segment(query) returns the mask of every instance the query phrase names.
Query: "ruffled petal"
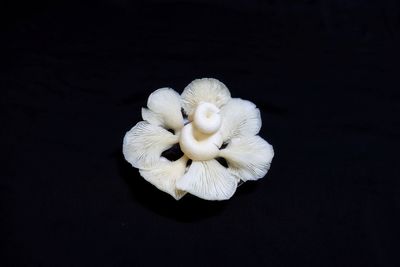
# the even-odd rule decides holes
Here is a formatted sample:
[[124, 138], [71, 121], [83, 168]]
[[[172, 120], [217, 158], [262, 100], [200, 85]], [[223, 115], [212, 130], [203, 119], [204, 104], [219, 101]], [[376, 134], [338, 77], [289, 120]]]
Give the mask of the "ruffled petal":
[[136, 168], [149, 168], [159, 161], [162, 152], [171, 147], [178, 142], [178, 137], [166, 130], [158, 126], [153, 125], [146, 121], [140, 121], [130, 130], [126, 134], [123, 141], [123, 153], [126, 160]]
[[265, 176], [269, 169], [274, 153], [273, 147], [267, 142], [259, 136], [249, 136], [245, 137], [232, 139], [226, 148], [221, 150], [219, 156], [225, 158], [228, 164], [230, 171], [243, 181], [252, 180], [256, 180]]
[[142, 116], [143, 120], [144, 120], [150, 123], [151, 124], [158, 126], [160, 126], [164, 127], [165, 123], [163, 121], [162, 116], [159, 115], [152, 111], [147, 108], [142, 108], [141, 111]]
[[221, 132], [224, 141], [229, 139], [234, 138], [245, 136], [253, 136], [257, 134], [260, 130], [262, 124], [260, 112], [258, 108], [252, 102], [238, 98], [232, 98], [227, 104], [222, 107], [221, 111], [222, 121]]
[[231, 97], [230, 93], [226, 86], [221, 82], [216, 79], [210, 78], [204, 78], [200, 79], [197, 79], [191, 82], [184, 90], [182, 94], [182, 105], [185, 111], [188, 115], [190, 117], [199, 103], [202, 102], [207, 102], [212, 103], [219, 108], [221, 107], [229, 101]]
[[161, 158], [160, 162], [152, 168], [147, 170], [141, 169], [140, 173], [143, 178], [158, 188], [158, 189], [167, 193], [174, 197], [177, 200], [181, 199], [187, 192], [180, 190], [176, 188], [176, 180], [180, 178], [184, 175], [186, 169], [186, 165], [188, 158], [184, 156], [179, 159], [172, 162], [164, 158]]
[[193, 161], [185, 175], [177, 181], [176, 185], [178, 189], [188, 192], [198, 197], [208, 200], [227, 200], [233, 195], [236, 190], [238, 180], [223, 166], [217, 160], [210, 160], [208, 161]]
[[182, 114], [181, 109], [181, 97], [177, 92], [170, 88], [160, 88], [151, 94], [148, 99], [147, 105], [149, 109], [142, 109], [142, 115], [143, 119], [153, 124], [159, 125], [165, 127], [163, 128], [178, 130], [182, 128], [184, 123]]

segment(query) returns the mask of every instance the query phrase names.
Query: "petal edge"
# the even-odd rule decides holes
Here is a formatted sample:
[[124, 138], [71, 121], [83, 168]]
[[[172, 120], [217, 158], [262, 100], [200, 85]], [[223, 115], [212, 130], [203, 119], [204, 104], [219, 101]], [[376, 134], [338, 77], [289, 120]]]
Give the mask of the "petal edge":
[[150, 114], [152, 113], [146, 112], [146, 110], [144, 114], [142, 109], [142, 115], [143, 119], [147, 120], [150, 116], [155, 119], [159, 120], [163, 127], [171, 129], [178, 130], [183, 127], [183, 117], [181, 111], [181, 98], [179, 94], [174, 90], [170, 88], [160, 88], [153, 92], [149, 97], [147, 103], [149, 110], [153, 112], [152, 117]]
[[160, 190], [165, 192], [171, 195], [177, 200], [181, 199], [187, 192], [180, 190], [176, 188], [176, 180], [180, 178], [184, 175], [186, 168], [187, 158], [184, 156], [179, 159], [173, 162], [164, 159], [160, 161], [158, 165], [153, 168], [147, 170], [141, 169], [140, 172], [141, 176]]
[[162, 152], [178, 142], [178, 137], [166, 130], [158, 126], [150, 124], [146, 121], [140, 121], [125, 134], [123, 141], [123, 153], [126, 160], [136, 168], [148, 168], [158, 162]]
[[226, 159], [231, 172], [240, 179], [244, 181], [260, 179], [265, 176], [269, 169], [272, 160], [274, 156], [274, 151], [272, 146], [266, 141], [259, 136], [251, 136], [232, 139], [229, 145], [224, 149], [220, 150], [219, 156]]
[[244, 100], [239, 98], [232, 98], [226, 105], [221, 108], [221, 113], [223, 120], [221, 128], [221, 132], [223, 136], [224, 141], [229, 139], [234, 138], [245, 136], [252, 136], [256, 135], [260, 131], [262, 124], [260, 112], [256, 105], [248, 100]]
[[208, 200], [226, 200], [232, 197], [237, 187], [237, 180], [228, 170], [215, 160], [210, 160], [208, 161], [193, 161], [186, 174], [176, 182], [177, 188], [196, 196]]
[[223, 83], [216, 79], [212, 78], [203, 78], [194, 80], [186, 86], [182, 94], [182, 106], [190, 118], [197, 106], [201, 102], [208, 102], [213, 104], [220, 108], [230, 100], [231, 96], [229, 91], [227, 87]]

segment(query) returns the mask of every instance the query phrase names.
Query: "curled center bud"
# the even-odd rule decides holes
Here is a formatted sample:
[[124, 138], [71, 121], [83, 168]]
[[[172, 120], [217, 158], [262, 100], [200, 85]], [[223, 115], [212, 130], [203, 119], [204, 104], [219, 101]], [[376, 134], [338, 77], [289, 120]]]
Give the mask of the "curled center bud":
[[204, 102], [198, 105], [193, 116], [193, 120], [182, 128], [180, 139], [180, 146], [182, 151], [191, 159], [201, 161], [213, 159], [218, 156], [219, 148], [222, 144], [222, 137], [219, 131], [221, 124], [221, 116], [219, 113], [220, 109], [213, 104]]
[[221, 117], [219, 113], [220, 110], [214, 105], [213, 104], [204, 102], [204, 103], [199, 104], [199, 105], [196, 109], [193, 119], [193, 123], [197, 130], [204, 134], [212, 134], [218, 131], [221, 126]]

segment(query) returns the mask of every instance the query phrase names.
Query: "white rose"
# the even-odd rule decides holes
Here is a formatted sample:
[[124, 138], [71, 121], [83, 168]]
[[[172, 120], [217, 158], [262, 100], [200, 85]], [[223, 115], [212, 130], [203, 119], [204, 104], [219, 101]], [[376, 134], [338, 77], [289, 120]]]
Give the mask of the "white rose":
[[[144, 120], [139, 122], [125, 135], [123, 143], [123, 153], [127, 161], [140, 171], [141, 176], [159, 189], [171, 195], [178, 200], [188, 193], [207, 200], [225, 200], [230, 198], [236, 190], [239, 181], [256, 180], [265, 176], [270, 166], [274, 153], [272, 146], [258, 135], [262, 123], [259, 110], [253, 103], [239, 98], [232, 98], [226, 86], [218, 80], [209, 78], [196, 79], [186, 87], [181, 95], [169, 88], [162, 88], [157, 90], [150, 95], [147, 103], [148, 109], [142, 108], [142, 116]], [[171, 161], [161, 156], [162, 152], [178, 143], [184, 155], [176, 161]], [[228, 167], [224, 167], [215, 159], [221, 157], [226, 160]], [[187, 115], [186, 119], [181, 112], [182, 108]], [[172, 134], [168, 129], [174, 130]]]

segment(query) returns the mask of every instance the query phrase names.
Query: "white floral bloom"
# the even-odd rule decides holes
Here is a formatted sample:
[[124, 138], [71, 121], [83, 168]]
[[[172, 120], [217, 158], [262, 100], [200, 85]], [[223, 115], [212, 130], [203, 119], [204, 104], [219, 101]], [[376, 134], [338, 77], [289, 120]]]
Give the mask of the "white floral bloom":
[[[139, 122], [125, 135], [123, 143], [123, 153], [127, 161], [134, 167], [139, 169], [141, 176], [159, 189], [171, 195], [178, 200], [188, 193], [207, 200], [225, 200], [230, 198], [236, 190], [239, 181], [256, 180], [265, 176], [270, 166], [274, 153], [272, 146], [258, 135], [262, 123], [259, 109], [251, 102], [237, 98], [232, 98], [226, 86], [218, 80], [209, 78], [196, 79], [186, 87], [181, 95], [169, 88], [161, 88], [152, 93], [148, 98], [147, 107], [142, 109], [142, 116], [144, 120]], [[170, 161], [161, 154], [178, 143], [183, 153], [182, 157], [175, 161]], [[228, 166], [223, 166], [215, 159], [224, 158]], [[183, 117], [182, 110], [187, 114], [187, 118]]]

